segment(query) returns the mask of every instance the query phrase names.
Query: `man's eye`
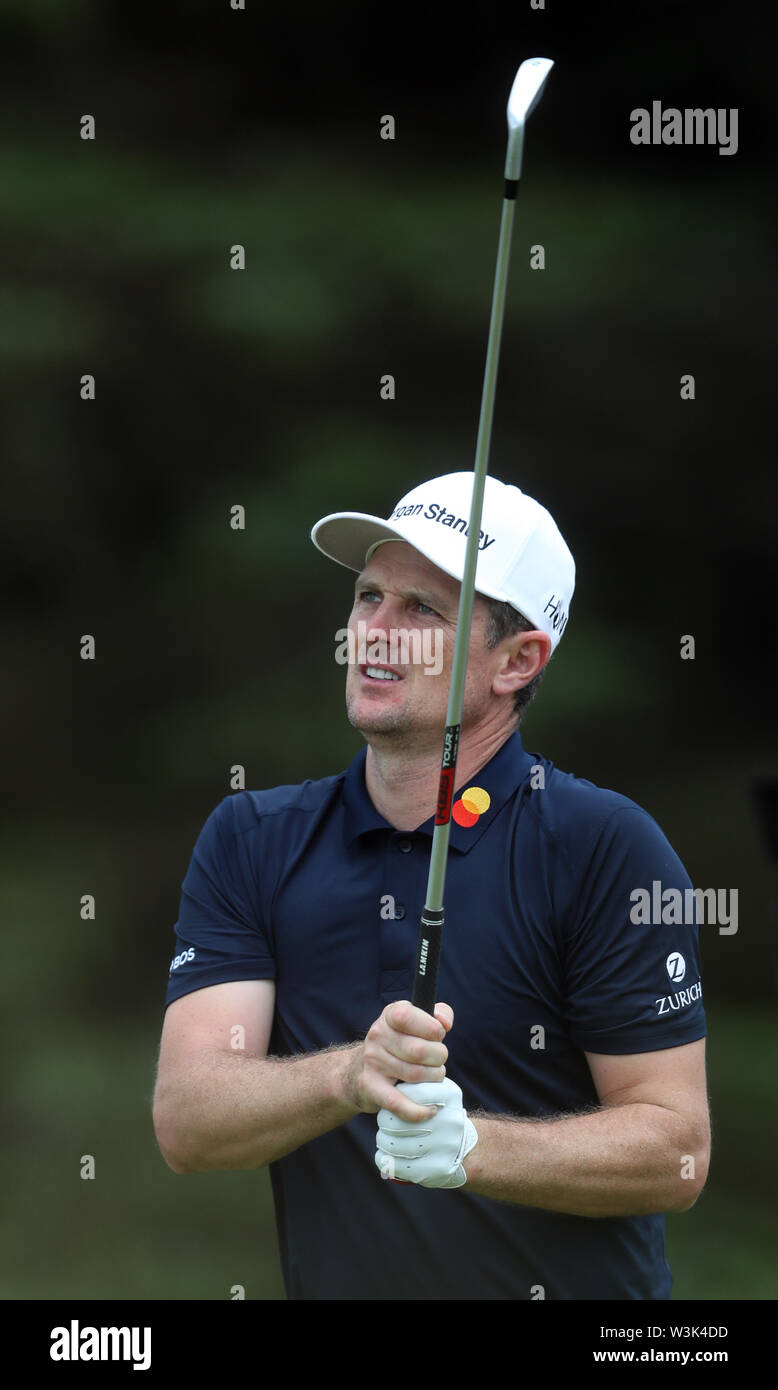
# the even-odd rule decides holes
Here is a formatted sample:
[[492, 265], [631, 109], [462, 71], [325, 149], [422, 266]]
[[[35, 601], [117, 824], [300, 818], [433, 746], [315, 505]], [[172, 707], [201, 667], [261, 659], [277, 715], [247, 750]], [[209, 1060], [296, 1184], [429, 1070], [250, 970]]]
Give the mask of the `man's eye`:
[[367, 590], [363, 590], [358, 593], [359, 602], [372, 599], [379, 597], [376, 591]]
[[425, 609], [427, 613], [437, 617], [440, 615], [428, 605], [420, 602], [417, 606], [421, 609]]

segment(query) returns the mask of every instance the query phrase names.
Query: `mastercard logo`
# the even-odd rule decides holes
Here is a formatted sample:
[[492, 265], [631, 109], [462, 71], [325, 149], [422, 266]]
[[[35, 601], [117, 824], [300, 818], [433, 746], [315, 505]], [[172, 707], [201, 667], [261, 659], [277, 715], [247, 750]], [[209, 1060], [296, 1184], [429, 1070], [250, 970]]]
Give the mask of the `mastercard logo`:
[[488, 793], [482, 788], [474, 786], [466, 789], [452, 807], [452, 817], [456, 823], [464, 827], [470, 827], [476, 824], [481, 814], [487, 811], [491, 803], [491, 799]]

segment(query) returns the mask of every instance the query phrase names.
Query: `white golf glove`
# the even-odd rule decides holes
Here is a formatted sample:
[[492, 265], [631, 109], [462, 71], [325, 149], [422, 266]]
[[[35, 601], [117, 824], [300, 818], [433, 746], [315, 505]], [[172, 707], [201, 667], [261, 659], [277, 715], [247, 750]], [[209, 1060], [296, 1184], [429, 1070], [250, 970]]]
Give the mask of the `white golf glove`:
[[406, 1122], [384, 1107], [378, 1113], [377, 1151], [374, 1159], [383, 1178], [416, 1184], [431, 1188], [458, 1188], [467, 1182], [462, 1160], [477, 1144], [477, 1132], [462, 1105], [462, 1092], [458, 1085], [448, 1078], [439, 1083], [398, 1083], [398, 1089], [419, 1105], [435, 1105], [439, 1108], [433, 1118], [415, 1123]]

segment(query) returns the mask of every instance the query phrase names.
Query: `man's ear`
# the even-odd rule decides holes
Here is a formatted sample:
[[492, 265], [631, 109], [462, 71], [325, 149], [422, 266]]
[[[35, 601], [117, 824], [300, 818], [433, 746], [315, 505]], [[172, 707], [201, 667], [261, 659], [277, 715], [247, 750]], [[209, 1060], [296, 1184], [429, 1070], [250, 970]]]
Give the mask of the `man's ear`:
[[497, 650], [499, 664], [493, 678], [492, 689], [496, 695], [514, 694], [528, 684], [544, 669], [551, 655], [551, 638], [539, 629], [517, 633], [503, 641]]

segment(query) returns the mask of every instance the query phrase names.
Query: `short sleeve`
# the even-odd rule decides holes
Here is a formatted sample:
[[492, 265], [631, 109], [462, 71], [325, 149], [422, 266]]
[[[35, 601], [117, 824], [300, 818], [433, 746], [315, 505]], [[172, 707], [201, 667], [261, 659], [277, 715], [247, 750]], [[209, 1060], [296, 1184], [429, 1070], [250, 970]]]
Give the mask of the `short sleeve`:
[[257, 889], [242, 860], [245, 849], [236, 830], [233, 797], [227, 797], [211, 813], [200, 832], [182, 886], [178, 921], [175, 926], [176, 944], [167, 986], [166, 1005], [189, 992], [214, 984], [251, 979], [275, 978], [275, 966], [263, 918]]
[[624, 1054], [669, 1048], [700, 1039], [706, 1035], [699, 953], [699, 910], [688, 874], [656, 822], [641, 807], [623, 807], [612, 813], [598, 833], [573, 884], [576, 890], [568, 912], [568, 930], [565, 951], [566, 1015], [571, 1039], [582, 1050], [607, 1054]]

